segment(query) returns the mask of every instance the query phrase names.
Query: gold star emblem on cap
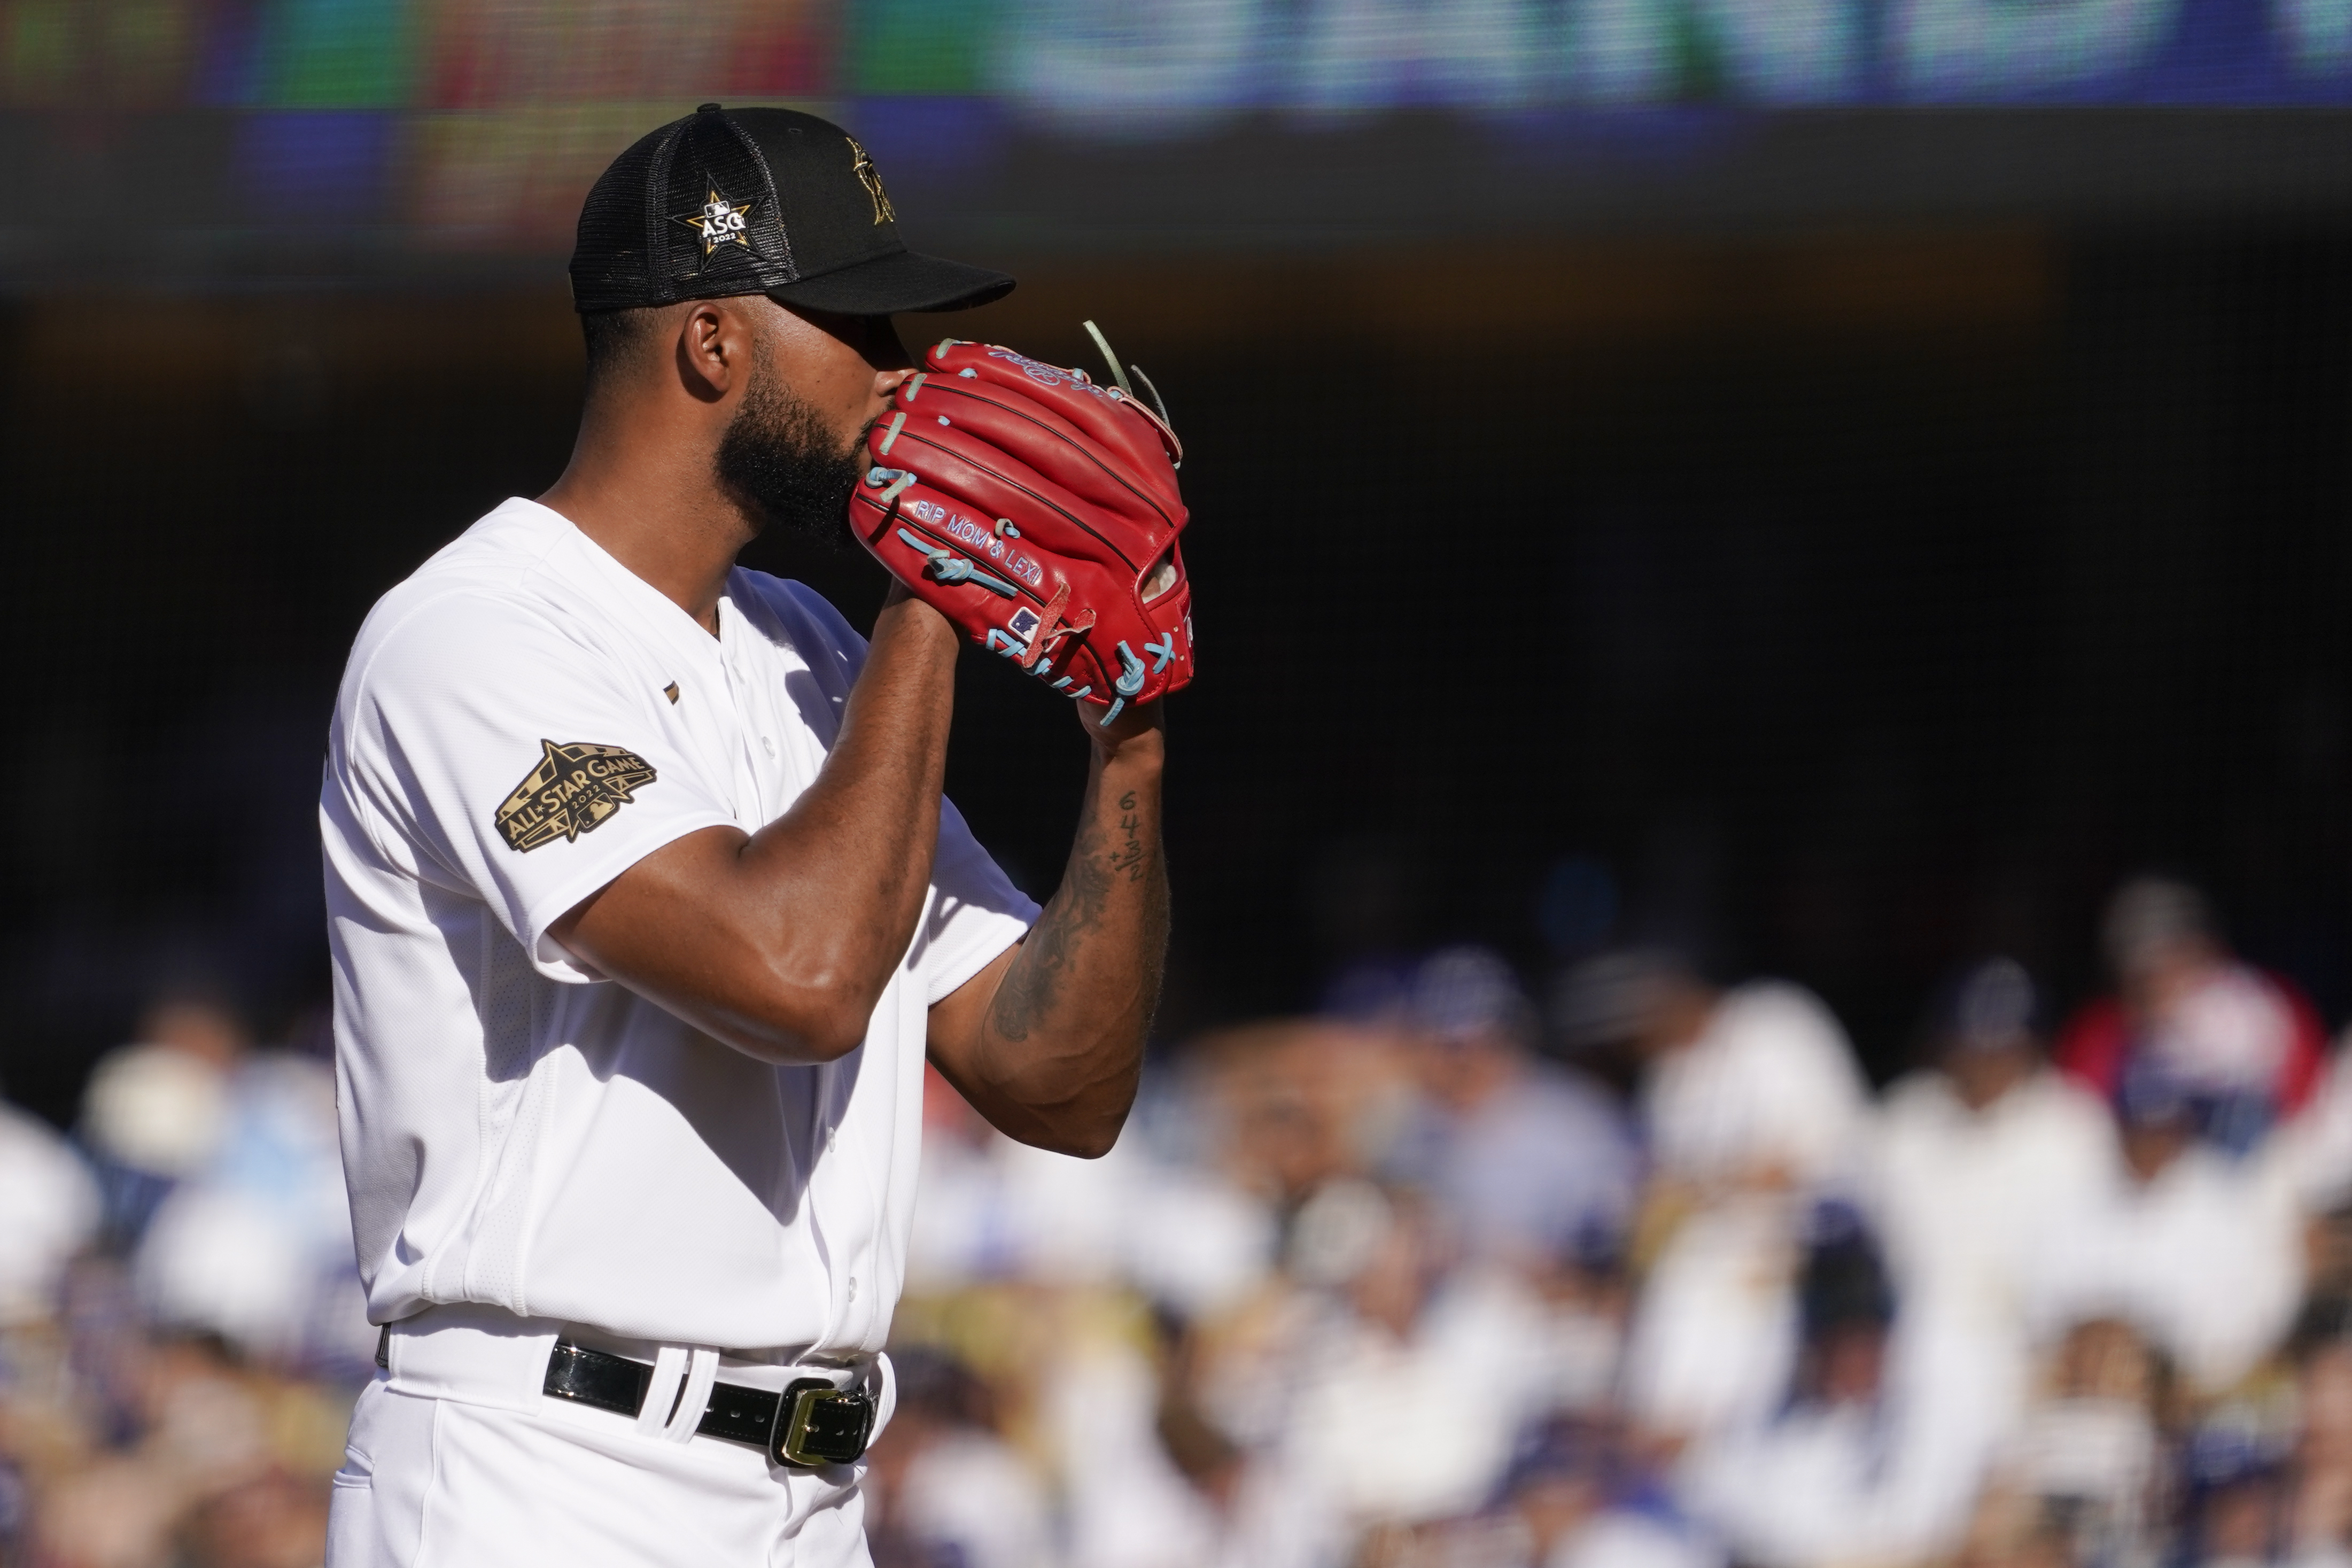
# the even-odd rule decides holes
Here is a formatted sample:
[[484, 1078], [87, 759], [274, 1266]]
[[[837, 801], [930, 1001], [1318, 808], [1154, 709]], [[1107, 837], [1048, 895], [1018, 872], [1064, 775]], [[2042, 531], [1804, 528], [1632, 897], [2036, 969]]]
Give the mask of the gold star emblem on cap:
[[756, 204], [751, 202], [737, 203], [709, 187], [706, 202], [698, 213], [677, 216], [673, 219], [697, 230], [701, 238], [703, 257], [707, 259], [720, 245], [732, 243], [751, 248], [747, 232], [748, 220]]
[[853, 172], [873, 201], [875, 216], [873, 221], [877, 226], [887, 220], [895, 223], [895, 212], [884, 188], [881, 178], [870, 156], [855, 138], [845, 138], [854, 156]]

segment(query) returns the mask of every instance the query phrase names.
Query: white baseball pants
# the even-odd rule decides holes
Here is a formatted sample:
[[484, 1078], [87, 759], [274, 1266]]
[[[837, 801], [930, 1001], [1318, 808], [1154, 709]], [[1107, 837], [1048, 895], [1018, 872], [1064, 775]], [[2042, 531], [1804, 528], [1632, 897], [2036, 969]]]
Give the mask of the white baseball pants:
[[[327, 1568], [509, 1568], [542, 1563], [574, 1568], [871, 1568], [863, 1533], [862, 1464], [814, 1469], [776, 1468], [754, 1447], [692, 1434], [713, 1378], [774, 1388], [811, 1369], [746, 1365], [706, 1351], [597, 1342], [656, 1365], [644, 1415], [633, 1418], [541, 1394], [539, 1385], [559, 1327], [483, 1309], [441, 1308], [396, 1329], [390, 1342], [391, 1367], [361, 1394], [331, 1504]], [[892, 1405], [884, 1363], [867, 1373], [882, 1383], [882, 1421]]]

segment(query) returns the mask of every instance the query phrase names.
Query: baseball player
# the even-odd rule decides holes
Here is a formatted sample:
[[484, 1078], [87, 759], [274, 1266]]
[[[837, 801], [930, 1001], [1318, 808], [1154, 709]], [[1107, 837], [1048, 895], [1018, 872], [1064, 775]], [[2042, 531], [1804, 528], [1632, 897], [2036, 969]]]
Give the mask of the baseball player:
[[[320, 806], [335, 982], [342, 1152], [382, 1372], [359, 1400], [330, 1516], [331, 1568], [633, 1564], [862, 1565], [861, 1455], [892, 1405], [885, 1345], [908, 1241], [925, 1058], [1000, 1130], [1028, 1143], [1089, 1157], [1111, 1146], [1129, 1106], [1160, 981], [1168, 911], [1160, 834], [1160, 697], [1190, 676], [1173, 434], [1128, 390], [980, 344], [940, 343], [919, 370], [890, 317], [995, 300], [1012, 279], [907, 250], [873, 160], [839, 128], [804, 113], [709, 104], [628, 148], [589, 194], [570, 271], [589, 347], [585, 405], [571, 465], [541, 500], [504, 501], [379, 601], [358, 637], [337, 700]], [[1075, 702], [1093, 753], [1062, 887], [1042, 910], [1009, 884], [941, 794], [955, 658], [971, 641]], [[809, 589], [733, 564], [762, 529], [822, 544], [845, 523], [899, 577], [866, 642]]]

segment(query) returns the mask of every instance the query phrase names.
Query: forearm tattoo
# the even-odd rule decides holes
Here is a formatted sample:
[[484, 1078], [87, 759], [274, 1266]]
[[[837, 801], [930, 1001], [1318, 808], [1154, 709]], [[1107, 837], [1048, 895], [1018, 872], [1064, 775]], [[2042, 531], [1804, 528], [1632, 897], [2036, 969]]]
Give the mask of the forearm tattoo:
[[1054, 1011], [1080, 957], [1080, 948], [1099, 926], [1114, 886], [1114, 867], [1105, 834], [1090, 819], [1082, 847], [1072, 856], [1065, 879], [998, 987], [992, 1021], [999, 1037], [1018, 1043]]
[[1137, 811], [1135, 792], [1129, 791], [1121, 795], [1119, 803], [1121, 816], [1118, 826], [1124, 841], [1108, 858], [1114, 872], [1122, 873], [1129, 883], [1141, 882], [1146, 873], [1146, 852], [1141, 839], [1142, 819]]
[[[1118, 881], [1141, 885], [1156, 873], [1145, 838], [1146, 822], [1136, 805], [1136, 792], [1130, 790], [1119, 799], [1118, 825], [1109, 831], [1090, 815], [1061, 885], [999, 986], [991, 1021], [1003, 1040], [1023, 1041], [1055, 1015], [1085, 956], [1085, 945], [1097, 937]], [[1157, 966], [1168, 927], [1151, 888], [1139, 894], [1156, 906], [1143, 910], [1143, 940], [1150, 950], [1142, 960], [1153, 969], [1151, 993], [1157, 996]]]

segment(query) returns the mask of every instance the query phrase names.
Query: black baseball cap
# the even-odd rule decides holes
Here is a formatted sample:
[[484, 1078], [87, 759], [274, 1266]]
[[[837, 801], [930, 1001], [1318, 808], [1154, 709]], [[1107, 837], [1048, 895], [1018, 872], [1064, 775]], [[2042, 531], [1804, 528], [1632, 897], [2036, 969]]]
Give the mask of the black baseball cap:
[[583, 205], [570, 268], [575, 310], [586, 313], [758, 293], [789, 305], [858, 316], [963, 309], [999, 299], [1015, 286], [1005, 274], [908, 250], [898, 235], [895, 211], [871, 158], [845, 130], [813, 115], [780, 108], [726, 109], [709, 103], [636, 141], [596, 181]]

